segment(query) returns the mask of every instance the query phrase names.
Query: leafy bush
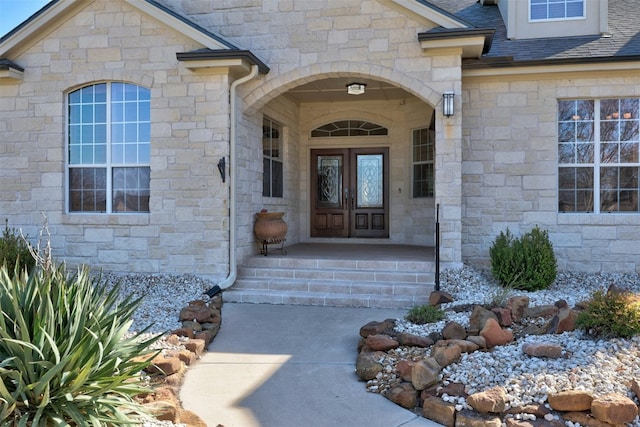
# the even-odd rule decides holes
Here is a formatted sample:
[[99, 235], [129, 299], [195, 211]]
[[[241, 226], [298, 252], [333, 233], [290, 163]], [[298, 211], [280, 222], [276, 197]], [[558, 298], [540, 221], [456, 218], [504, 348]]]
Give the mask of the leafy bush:
[[597, 338], [628, 338], [640, 334], [640, 297], [629, 292], [621, 291], [614, 291], [606, 292], [599, 290], [594, 292], [587, 308], [578, 315], [576, 322], [576, 327], [584, 330], [587, 334]]
[[92, 279], [87, 268], [81, 269], [75, 274], [68, 274], [63, 265], [29, 275], [26, 271], [11, 277], [6, 267], [0, 269], [0, 373], [0, 425], [35, 426], [71, 425], [76, 426], [116, 426], [136, 422], [143, 413], [141, 406], [132, 397], [147, 391], [140, 380], [140, 372], [149, 363], [133, 360], [137, 356], [148, 353], [145, 349], [159, 337], [143, 340], [140, 336], [143, 331], [133, 337], [123, 338], [131, 324], [132, 315], [140, 303], [139, 299], [133, 300], [131, 296], [121, 301], [118, 296], [119, 285], [109, 290], [100, 278]]
[[541, 231], [537, 226], [520, 238], [514, 237], [508, 229], [497, 237], [490, 248], [491, 270], [494, 277], [503, 286], [508, 286], [519, 290], [534, 291], [548, 288], [555, 280], [557, 273], [557, 261], [547, 231]]
[[444, 317], [444, 312], [440, 309], [434, 306], [426, 304], [426, 305], [416, 306], [409, 310], [408, 314], [405, 317], [406, 320], [416, 324], [422, 324], [433, 323], [443, 319]]
[[13, 273], [17, 269], [20, 271], [26, 269], [31, 272], [35, 264], [35, 260], [30, 253], [27, 243], [18, 234], [16, 229], [10, 229], [8, 226], [8, 220], [5, 220], [5, 229], [0, 240], [0, 265], [5, 264], [8, 271]]

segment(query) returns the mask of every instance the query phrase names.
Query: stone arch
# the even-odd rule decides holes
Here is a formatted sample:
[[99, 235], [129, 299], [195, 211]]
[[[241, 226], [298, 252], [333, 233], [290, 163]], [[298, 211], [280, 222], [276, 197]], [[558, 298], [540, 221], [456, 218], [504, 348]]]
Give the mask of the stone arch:
[[67, 82], [67, 87], [63, 92], [68, 93], [85, 86], [98, 83], [112, 81], [120, 81], [146, 87], [151, 90], [154, 80], [150, 75], [134, 71], [126, 70], [96, 70], [90, 73], [72, 74], [73, 77]]
[[371, 78], [392, 84], [407, 91], [422, 100], [433, 106], [437, 105], [441, 97], [441, 92], [436, 90], [418, 78], [398, 70], [378, 65], [372, 65], [364, 63], [346, 63], [337, 61], [319, 64], [314, 64], [296, 69], [265, 81], [258, 80], [247, 85], [247, 93], [243, 98], [245, 106], [245, 113], [252, 115], [259, 111], [266, 104], [280, 95], [300, 85], [324, 78], [345, 77], [356, 77]]

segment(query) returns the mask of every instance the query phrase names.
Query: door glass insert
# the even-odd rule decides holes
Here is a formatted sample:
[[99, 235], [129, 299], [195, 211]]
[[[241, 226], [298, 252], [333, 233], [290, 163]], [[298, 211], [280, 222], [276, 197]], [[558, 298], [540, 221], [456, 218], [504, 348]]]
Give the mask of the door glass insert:
[[357, 208], [383, 208], [383, 154], [369, 154], [367, 155], [357, 155]]
[[318, 183], [317, 187], [318, 193], [318, 206], [324, 208], [337, 207], [341, 207], [341, 200], [343, 176], [343, 157], [339, 155], [331, 155], [327, 156], [318, 156], [317, 167], [318, 167], [317, 174]]

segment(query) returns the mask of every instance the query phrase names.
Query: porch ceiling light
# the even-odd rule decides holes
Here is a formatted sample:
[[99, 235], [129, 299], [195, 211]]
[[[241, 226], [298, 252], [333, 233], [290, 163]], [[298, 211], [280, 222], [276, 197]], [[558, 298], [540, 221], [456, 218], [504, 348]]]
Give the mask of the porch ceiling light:
[[347, 93], [351, 95], [360, 95], [365, 93], [366, 84], [354, 82], [347, 85]]
[[444, 92], [443, 97], [442, 107], [443, 109], [443, 115], [447, 117], [450, 117], [454, 115], [454, 92], [452, 91], [451, 91]]

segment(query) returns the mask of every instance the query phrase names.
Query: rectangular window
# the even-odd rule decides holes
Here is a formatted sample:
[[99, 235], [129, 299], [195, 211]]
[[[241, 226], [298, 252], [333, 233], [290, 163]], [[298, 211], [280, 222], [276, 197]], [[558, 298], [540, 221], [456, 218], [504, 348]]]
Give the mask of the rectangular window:
[[639, 200], [640, 192], [640, 98], [624, 98], [622, 99], [576, 100], [558, 101], [558, 158], [559, 162], [558, 189], [559, 212], [588, 212], [601, 213], [624, 212], [640, 212]]
[[69, 212], [99, 212], [103, 213], [130, 212], [149, 212], [150, 180], [150, 91], [146, 88], [126, 83], [114, 82], [91, 85], [72, 92], [68, 95], [68, 165], [69, 193], [68, 208]]
[[282, 141], [282, 126], [265, 116], [263, 122], [263, 136], [262, 140], [263, 154], [263, 196], [268, 197], [283, 197], [283, 164]]
[[412, 145], [413, 149], [413, 198], [434, 197], [434, 157], [435, 151], [434, 147], [435, 137], [435, 131], [429, 128], [413, 129]]
[[530, 21], [553, 20], [558, 20], [580, 18], [585, 18], [584, 7], [584, 0], [530, 0]]

